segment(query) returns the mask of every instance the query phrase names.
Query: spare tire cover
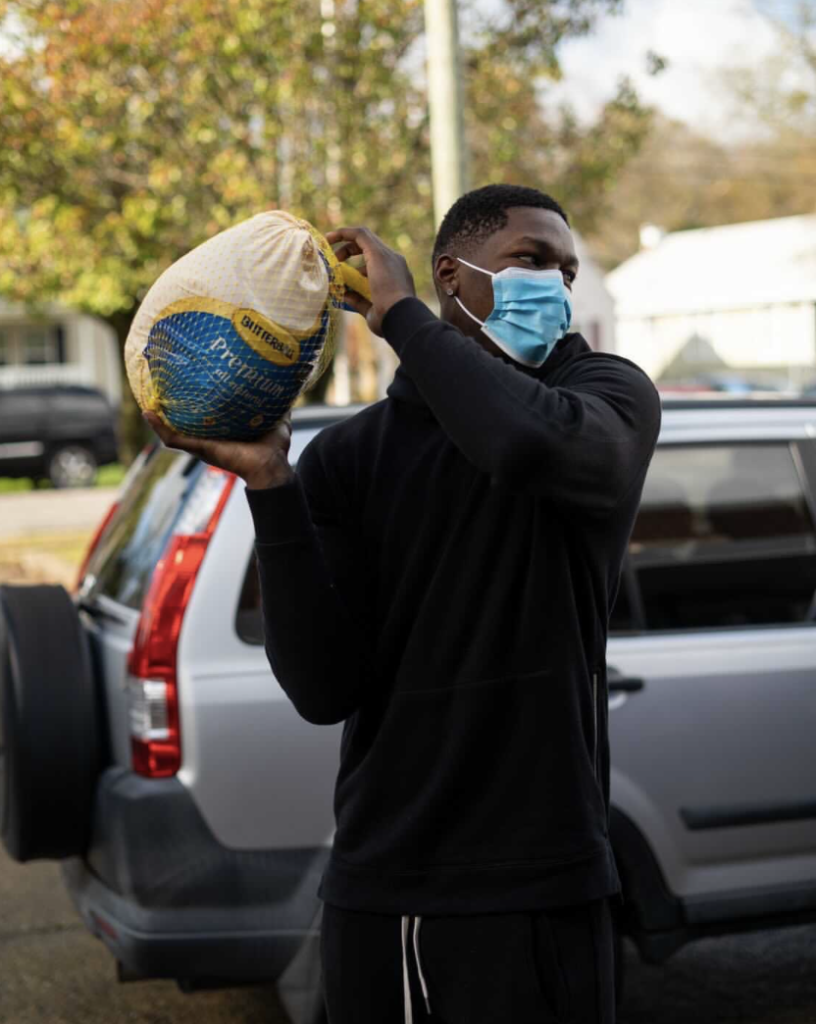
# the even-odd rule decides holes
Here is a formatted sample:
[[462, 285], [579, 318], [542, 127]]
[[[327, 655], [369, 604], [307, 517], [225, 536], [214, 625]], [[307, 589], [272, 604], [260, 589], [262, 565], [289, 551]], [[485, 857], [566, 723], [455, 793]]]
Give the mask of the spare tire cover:
[[95, 782], [100, 768], [99, 717], [87, 638], [69, 594], [61, 586], [0, 587], [0, 837], [13, 860], [60, 859], [83, 853], [87, 846], [91, 822]]

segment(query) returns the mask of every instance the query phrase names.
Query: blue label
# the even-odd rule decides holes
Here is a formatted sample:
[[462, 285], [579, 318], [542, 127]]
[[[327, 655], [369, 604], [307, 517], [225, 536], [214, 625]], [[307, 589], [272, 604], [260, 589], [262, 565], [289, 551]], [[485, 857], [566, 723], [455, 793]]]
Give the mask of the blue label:
[[176, 431], [191, 436], [251, 440], [270, 430], [292, 406], [311, 372], [328, 332], [330, 316], [328, 310], [324, 312], [317, 333], [299, 343], [299, 357], [290, 365], [278, 365], [251, 347], [238, 333], [229, 318], [204, 310], [186, 310], [165, 315], [153, 325], [144, 351], [149, 367], [153, 387], [162, 412]]

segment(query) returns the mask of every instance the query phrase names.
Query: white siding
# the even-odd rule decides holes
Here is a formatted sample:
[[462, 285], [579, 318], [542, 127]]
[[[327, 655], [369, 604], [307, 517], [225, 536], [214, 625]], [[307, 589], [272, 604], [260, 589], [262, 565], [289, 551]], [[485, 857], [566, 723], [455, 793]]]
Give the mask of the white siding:
[[[618, 323], [618, 352], [637, 363], [653, 377], [659, 377], [664, 368], [675, 359], [686, 344], [695, 336], [704, 339], [727, 366], [744, 369], [782, 366], [799, 367], [816, 367], [816, 304], [806, 303], [787, 304], [692, 314], [621, 318]], [[690, 363], [688, 373], [693, 374], [695, 367]]]
[[[656, 379], [679, 355], [694, 337], [709, 347], [710, 356], [725, 368], [766, 371], [777, 369], [780, 383], [807, 381], [816, 371], [816, 216], [801, 216], [673, 233], [666, 236], [655, 248], [638, 253], [607, 276], [606, 281], [616, 301], [618, 352], [643, 366]], [[692, 360], [680, 363], [681, 369], [688, 368], [688, 377], [693, 377], [697, 368]]]
[[574, 285], [572, 294], [573, 314], [571, 330], [581, 332], [593, 348], [606, 351], [616, 351], [616, 342], [615, 305], [612, 296], [606, 286], [603, 273], [592, 258], [581, 238], [574, 232], [576, 249], [580, 262], [579, 272]]

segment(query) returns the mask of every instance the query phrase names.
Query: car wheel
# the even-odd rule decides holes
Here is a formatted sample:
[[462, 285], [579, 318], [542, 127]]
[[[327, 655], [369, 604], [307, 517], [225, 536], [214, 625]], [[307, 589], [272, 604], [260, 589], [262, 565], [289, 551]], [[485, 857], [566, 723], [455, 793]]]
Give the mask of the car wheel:
[[59, 447], [51, 454], [48, 464], [48, 475], [53, 486], [59, 488], [92, 486], [96, 477], [97, 463], [94, 454], [87, 447], [77, 444], [72, 444]]
[[100, 767], [99, 721], [87, 640], [70, 597], [61, 586], [0, 586], [0, 837], [9, 855], [15, 860], [60, 859], [85, 852], [90, 831], [95, 783]]

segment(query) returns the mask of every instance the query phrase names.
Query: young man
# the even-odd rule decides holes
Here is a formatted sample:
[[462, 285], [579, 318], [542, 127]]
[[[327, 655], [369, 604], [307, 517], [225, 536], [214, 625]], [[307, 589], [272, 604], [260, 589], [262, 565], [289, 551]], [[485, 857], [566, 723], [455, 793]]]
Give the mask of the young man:
[[608, 616], [661, 416], [656, 390], [636, 366], [616, 356], [592, 352], [580, 335], [567, 333], [577, 260], [566, 216], [556, 201], [536, 190], [495, 184], [463, 196], [445, 217], [432, 254], [440, 317], [417, 299], [406, 262], [366, 229], [343, 229], [328, 236], [345, 257], [364, 254], [373, 300], [349, 299], [402, 359], [386, 399], [320, 434], [303, 453], [296, 476], [287, 462], [288, 425], [255, 444], [191, 442], [152, 422], [167, 444], [185, 448], [244, 477], [255, 525], [269, 660], [301, 715], [316, 723], [346, 722], [336, 792], [337, 832], [322, 886], [324, 981], [330, 1024], [385, 1024], [429, 1020], [452, 1024], [611, 1024], [614, 1020], [613, 941], [609, 901], [620, 889], [608, 836], [609, 768], [605, 658]]

